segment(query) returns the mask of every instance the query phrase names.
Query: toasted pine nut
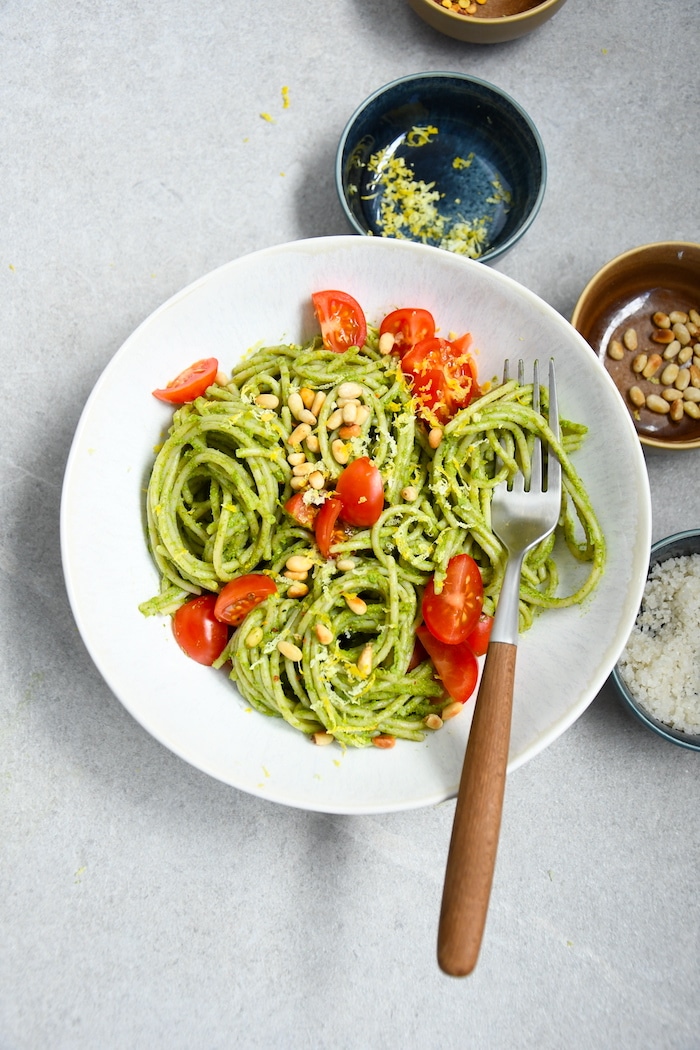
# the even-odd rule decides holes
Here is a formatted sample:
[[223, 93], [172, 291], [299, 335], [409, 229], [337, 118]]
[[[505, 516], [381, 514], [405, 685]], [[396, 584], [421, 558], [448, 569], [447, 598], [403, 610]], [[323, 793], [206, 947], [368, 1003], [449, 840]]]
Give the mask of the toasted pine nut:
[[372, 667], [373, 648], [371, 644], [364, 645], [364, 647], [358, 659], [357, 664], [358, 671], [365, 677], [371, 673]]
[[385, 356], [391, 353], [395, 342], [393, 334], [389, 332], [384, 332], [379, 339], [379, 350], [381, 355]]
[[356, 397], [350, 398], [346, 398], [338, 396], [336, 401], [336, 405], [340, 408], [344, 408], [346, 404], [351, 404], [358, 408], [361, 402]]
[[308, 572], [306, 571], [303, 572], [286, 569], [283, 574], [285, 578], [295, 582], [305, 582], [308, 578]]
[[289, 557], [286, 562], [286, 568], [291, 571], [298, 572], [307, 572], [312, 568], [314, 563], [312, 558], [298, 554], [294, 554]]
[[419, 494], [417, 488], [413, 486], [406, 486], [401, 493], [402, 498], [407, 502], [413, 502], [417, 499]]
[[281, 655], [290, 660], [297, 662], [302, 659], [302, 652], [300, 648], [293, 643], [284, 639], [280, 639], [277, 644], [277, 648]]
[[344, 424], [351, 424], [356, 421], [357, 409], [357, 404], [353, 401], [349, 401], [342, 406], [342, 416]]
[[380, 734], [372, 738], [372, 745], [381, 749], [389, 749], [393, 748], [396, 742], [396, 738], [394, 736], [387, 734]]
[[258, 645], [262, 640], [264, 636], [263, 628], [257, 626], [250, 630], [245, 637], [245, 643], [247, 647], [252, 648]]
[[338, 387], [337, 396], [341, 398], [358, 398], [362, 396], [363, 392], [363, 387], [357, 382], [348, 381], [343, 383]]
[[685, 390], [681, 392], [684, 401], [697, 403], [700, 402], [700, 389], [693, 386], [688, 386]]
[[639, 386], [633, 385], [628, 392], [629, 400], [637, 407], [642, 407], [645, 403], [645, 395]]
[[319, 415], [327, 396], [324, 391], [318, 391], [315, 395], [314, 400], [310, 408], [312, 413], [318, 418]]
[[293, 452], [288, 455], [287, 458], [288, 463], [293, 467], [305, 462], [306, 460], [306, 454], [301, 451], [297, 452]]
[[293, 465], [292, 470], [293, 475], [297, 477], [306, 477], [313, 472], [315, 468], [315, 464], [307, 460], [303, 462]]
[[669, 413], [671, 420], [677, 422], [683, 418], [684, 413], [683, 400], [677, 400], [673, 402], [672, 401]]
[[362, 598], [355, 594], [343, 592], [343, 596], [349, 609], [357, 615], [364, 615], [367, 610], [367, 606], [365, 602]]
[[441, 443], [443, 436], [442, 428], [436, 427], [429, 430], [428, 443], [432, 449], [436, 449]]
[[320, 445], [318, 437], [312, 433], [305, 439], [305, 443], [308, 450], [313, 453], [317, 453], [320, 449]]
[[660, 355], [655, 353], [650, 355], [642, 372], [643, 378], [649, 378], [653, 376], [661, 365], [662, 363], [662, 359]]
[[636, 373], [642, 373], [647, 363], [647, 354], [641, 353], [634, 357], [631, 363], [632, 371]]
[[357, 410], [355, 423], [361, 427], [367, 419], [368, 419], [370, 415], [370, 411], [369, 407], [363, 404], [359, 404]]
[[700, 388], [700, 368], [693, 362], [689, 367], [690, 382], [693, 387]]
[[669, 313], [669, 320], [672, 325], [677, 323], [686, 324], [689, 319], [689, 315], [684, 311], [676, 310]]
[[269, 393], [264, 393], [257, 396], [255, 400], [256, 405], [261, 408], [275, 410], [279, 405], [279, 399], [276, 395]]
[[685, 414], [691, 418], [696, 420], [700, 418], [700, 405], [693, 401], [684, 400], [683, 405]]
[[667, 387], [661, 391], [661, 396], [670, 403], [676, 400], [683, 398], [683, 391], [679, 390], [674, 387]]
[[668, 315], [661, 311], [658, 311], [652, 315], [652, 322], [656, 328], [670, 328], [671, 324], [671, 321]]
[[448, 704], [442, 709], [441, 716], [443, 722], [451, 719], [459, 714], [462, 710], [463, 704], [457, 701]]
[[299, 393], [305, 408], [311, 410], [316, 397], [316, 392], [308, 387], [300, 387]]
[[339, 428], [338, 433], [339, 438], [346, 441], [361, 434], [361, 428], [355, 423], [350, 424], [346, 424]]
[[680, 342], [682, 347], [687, 346], [691, 341], [691, 337], [685, 324], [680, 322], [673, 324], [672, 329], [676, 339]]
[[688, 368], [681, 368], [674, 382], [676, 389], [683, 391], [690, 385], [690, 373]]
[[321, 623], [317, 623], [314, 628], [315, 633], [319, 642], [324, 645], [328, 645], [332, 641], [334, 636], [332, 631], [325, 625]]
[[700, 329], [696, 324], [689, 320], [686, 324], [688, 331], [692, 338], [696, 338]]
[[638, 338], [636, 330], [632, 327], [627, 328], [622, 337], [622, 342], [627, 349], [631, 351], [636, 351], [638, 347]]
[[342, 409], [335, 409], [328, 417], [326, 421], [326, 426], [329, 431], [337, 429], [343, 422], [343, 416]]
[[327, 746], [334, 742], [334, 737], [326, 732], [318, 731], [313, 733], [311, 738], [314, 744], [318, 746]]
[[624, 347], [620, 341], [613, 339], [608, 346], [608, 356], [614, 360], [622, 360], [624, 357]]
[[700, 327], [700, 314], [695, 308], [691, 308], [688, 313], [690, 321], [697, 326]]
[[300, 421], [308, 424], [312, 426], [316, 425], [317, 421], [317, 417], [308, 409], [303, 409], [299, 416]]
[[301, 412], [305, 411], [305, 407], [299, 391], [293, 391], [288, 398], [287, 404], [293, 416], [298, 420]]
[[331, 450], [335, 460], [338, 464], [342, 465], [347, 463], [349, 459], [349, 452], [344, 442], [340, 439], [336, 439], [331, 444]]
[[355, 561], [350, 558], [341, 558], [336, 561], [336, 567], [339, 571], [344, 572], [348, 572], [355, 568]]
[[649, 410], [658, 414], [665, 414], [669, 412], [670, 408], [669, 402], [665, 400], [661, 397], [655, 394], [649, 394], [646, 399], [646, 406]]
[[311, 426], [307, 423], [300, 423], [291, 433], [286, 442], [291, 445], [299, 445], [311, 434]]
[[673, 341], [675, 337], [674, 332], [670, 329], [660, 328], [655, 330], [652, 332], [651, 339], [656, 343], [666, 345]]
[[288, 597], [293, 598], [298, 598], [303, 597], [308, 594], [309, 588], [304, 582], [300, 581], [294, 583], [288, 588], [287, 593]]
[[443, 724], [443, 720], [439, 715], [432, 713], [425, 717], [424, 724], [428, 729], [437, 730], [441, 728]]
[[291, 488], [295, 491], [299, 491], [304, 488], [307, 484], [307, 478], [302, 476], [293, 476], [290, 481]]
[[667, 345], [663, 353], [664, 360], [671, 360], [676, 357], [681, 349], [681, 344], [675, 339]]
[[679, 366], [674, 362], [667, 364], [660, 376], [660, 381], [664, 386], [668, 386], [674, 382], [679, 372]]
[[677, 361], [681, 364], [685, 364], [690, 361], [693, 356], [692, 349], [689, 345], [681, 348], [677, 356]]
[[308, 482], [311, 487], [317, 490], [319, 490], [323, 488], [325, 484], [325, 479], [324, 475], [321, 471], [315, 470], [308, 476]]

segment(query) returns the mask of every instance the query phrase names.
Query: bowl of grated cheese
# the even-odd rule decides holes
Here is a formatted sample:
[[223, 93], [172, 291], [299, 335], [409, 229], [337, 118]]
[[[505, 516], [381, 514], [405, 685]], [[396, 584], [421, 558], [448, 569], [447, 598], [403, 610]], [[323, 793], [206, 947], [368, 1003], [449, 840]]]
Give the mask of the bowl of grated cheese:
[[700, 752], [700, 636], [697, 629], [700, 616], [700, 530], [689, 530], [658, 541], [651, 548], [649, 570], [640, 608], [631, 635], [612, 674], [612, 679], [625, 705], [645, 725], [666, 740]]
[[400, 78], [376, 90], [354, 112], [341, 135], [336, 158], [336, 189], [346, 217], [355, 231], [363, 235], [403, 239], [434, 246], [483, 262], [490, 262], [509, 250], [527, 231], [539, 211], [545, 191], [547, 164], [542, 140], [532, 120], [514, 99], [496, 86], [470, 75], [446, 72], [427, 72]]

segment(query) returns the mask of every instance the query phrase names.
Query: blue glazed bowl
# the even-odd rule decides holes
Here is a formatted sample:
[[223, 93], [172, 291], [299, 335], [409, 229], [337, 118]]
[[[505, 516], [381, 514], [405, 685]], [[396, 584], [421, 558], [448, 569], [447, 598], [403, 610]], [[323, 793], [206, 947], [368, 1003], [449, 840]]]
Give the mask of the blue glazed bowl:
[[408, 239], [434, 245], [489, 263], [511, 248], [532, 224], [541, 206], [546, 186], [546, 156], [540, 136], [530, 117], [509, 95], [488, 82], [460, 73], [430, 72], [403, 77], [377, 90], [356, 110], [343, 131], [336, 156], [336, 188], [349, 224], [360, 234]]
[[[700, 751], [700, 736], [692, 735], [679, 731], [660, 720], [651, 712], [645, 708], [643, 704], [634, 694], [624, 678], [618, 662], [612, 673], [612, 680], [622, 701], [629, 711], [648, 728], [666, 740], [691, 750]], [[700, 554], [700, 530], [690, 530], [672, 535], [655, 543], [651, 546], [649, 569], [659, 563], [675, 557]]]

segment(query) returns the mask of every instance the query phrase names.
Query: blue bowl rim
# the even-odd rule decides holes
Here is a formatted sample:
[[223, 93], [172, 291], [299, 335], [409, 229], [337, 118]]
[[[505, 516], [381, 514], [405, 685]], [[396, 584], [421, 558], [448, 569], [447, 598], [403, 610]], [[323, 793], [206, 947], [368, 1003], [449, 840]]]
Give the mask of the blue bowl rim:
[[[612, 678], [620, 696], [633, 715], [646, 726], [665, 739], [689, 750], [700, 751], [700, 736], [689, 736], [673, 729], [650, 714], [633, 695], [624, 680], [616, 663], [612, 672]], [[660, 562], [679, 555], [672, 553], [665, 553], [673, 546], [682, 546], [688, 541], [692, 540], [696, 541], [700, 540], [700, 529], [691, 529], [672, 534], [653, 543], [650, 549], [649, 569]]]
[[469, 74], [439, 70], [404, 75], [389, 82], [374, 91], [354, 110], [343, 130], [336, 153], [335, 172], [336, 191], [346, 217], [352, 227], [361, 235], [368, 236], [367, 231], [356, 220], [348, 205], [343, 188], [343, 154], [352, 128], [365, 109], [377, 99], [402, 84], [437, 78], [442, 78], [464, 82], [484, 88], [492, 92], [512, 107], [522, 119], [531, 133], [540, 158], [541, 178], [536, 199], [530, 211], [521, 224], [506, 241], [483, 253], [477, 261], [489, 262], [507, 252], [525, 233], [533, 223], [541, 207], [544, 197], [548, 175], [546, 155], [542, 138], [532, 119], [520, 104], [506, 91], [486, 80]]

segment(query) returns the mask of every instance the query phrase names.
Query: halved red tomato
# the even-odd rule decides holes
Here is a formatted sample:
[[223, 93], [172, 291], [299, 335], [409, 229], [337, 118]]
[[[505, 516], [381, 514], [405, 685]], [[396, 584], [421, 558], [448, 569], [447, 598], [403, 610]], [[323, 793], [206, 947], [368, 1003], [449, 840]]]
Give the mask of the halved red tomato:
[[388, 332], [394, 336], [394, 348], [400, 357], [417, 343], [434, 336], [435, 332], [435, 324], [433, 316], [429, 311], [419, 308], [401, 308], [392, 312], [385, 317], [380, 326], [380, 336]]
[[228, 640], [228, 628], [215, 616], [216, 594], [204, 594], [191, 599], [178, 608], [173, 617], [172, 626], [175, 639], [187, 656], [201, 664], [211, 666], [223, 650]]
[[268, 575], [251, 573], [233, 579], [223, 587], [217, 598], [214, 612], [217, 619], [233, 626], [239, 626], [251, 610], [271, 595], [277, 592], [277, 587], [274, 581]]
[[367, 456], [355, 460], [346, 467], [340, 475], [336, 484], [336, 494], [342, 505], [340, 517], [349, 524], [360, 527], [367, 527], [373, 525], [381, 515], [384, 504], [384, 493], [381, 475], [377, 467]]
[[488, 614], [482, 611], [475, 626], [466, 639], [471, 648], [476, 656], [479, 657], [485, 654], [488, 648], [494, 618]]
[[315, 521], [315, 534], [316, 542], [323, 556], [327, 558], [331, 556], [330, 549], [334, 544], [344, 538], [342, 532], [337, 527], [337, 522], [342, 509], [342, 505], [339, 499], [329, 498], [322, 505], [318, 511]]
[[192, 401], [205, 392], [208, 387], [214, 382], [218, 371], [218, 361], [214, 358], [208, 358], [196, 362], [182, 372], [164, 388], [154, 390], [152, 395], [163, 401], [176, 404], [182, 404]]
[[367, 334], [366, 320], [362, 309], [354, 298], [345, 292], [334, 290], [325, 290], [313, 294], [312, 299], [316, 315], [320, 325], [323, 342], [326, 349], [339, 353], [346, 351], [351, 346], [364, 346]]
[[301, 525], [312, 530], [319, 510], [317, 505], [308, 503], [304, 500], [302, 492], [296, 492], [284, 505], [285, 511]]
[[450, 645], [436, 639], [424, 625], [416, 629], [417, 636], [429, 654], [435, 670], [452, 700], [462, 703], [466, 702], [474, 692], [478, 678], [478, 665], [476, 657], [467, 642]]
[[457, 340], [450, 341], [437, 337], [428, 338], [418, 343], [403, 355], [401, 362], [402, 371], [410, 383], [412, 391], [419, 404], [419, 411], [429, 419], [445, 424], [459, 411], [480, 395], [475, 362], [468, 351], [472, 338], [468, 333]]
[[483, 583], [478, 565], [469, 554], [461, 554], [450, 559], [441, 592], [436, 593], [433, 578], [427, 583], [423, 596], [421, 610], [426, 626], [434, 637], [449, 645], [464, 642], [475, 627], [481, 613], [483, 604]]

